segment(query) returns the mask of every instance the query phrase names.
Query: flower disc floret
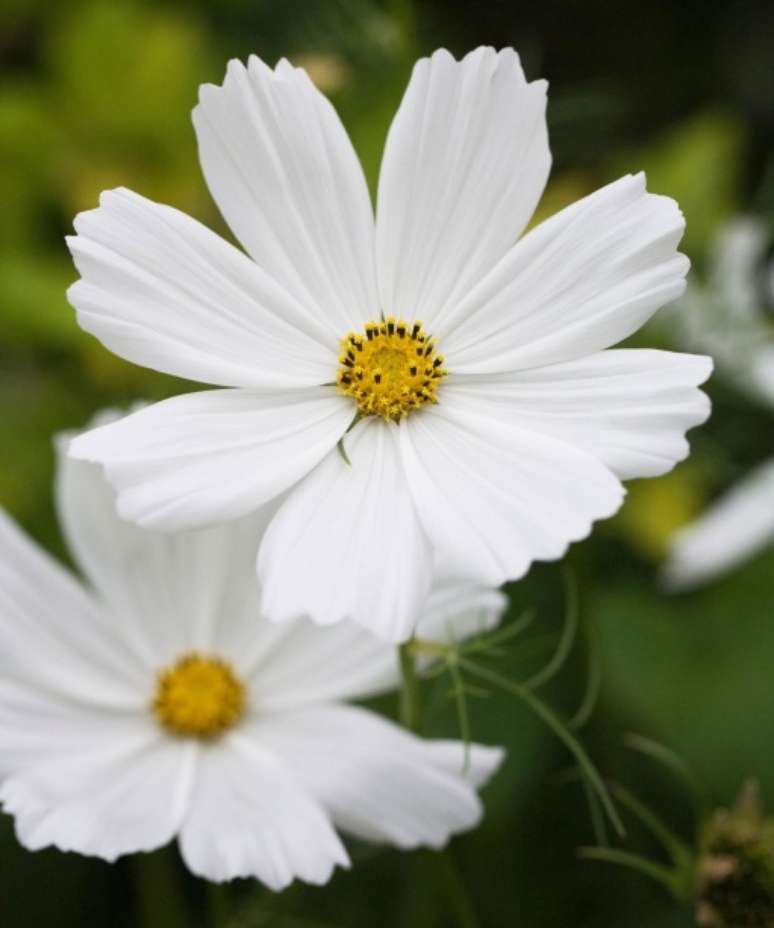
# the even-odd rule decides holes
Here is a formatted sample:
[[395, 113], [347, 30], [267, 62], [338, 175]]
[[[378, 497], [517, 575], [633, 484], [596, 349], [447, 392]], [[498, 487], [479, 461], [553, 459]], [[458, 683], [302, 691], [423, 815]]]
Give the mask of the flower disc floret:
[[245, 706], [245, 687], [235, 674], [229, 664], [219, 658], [207, 657], [192, 652], [182, 656], [175, 664], [162, 671], [158, 677], [156, 693], [153, 704], [153, 711], [160, 724], [175, 734], [205, 738], [210, 738], [220, 734], [235, 725], [243, 714]]
[[412, 324], [390, 316], [385, 322], [366, 322], [364, 335], [351, 332], [343, 339], [337, 381], [340, 390], [355, 399], [360, 414], [364, 416], [377, 415], [387, 420], [397, 421], [410, 411], [429, 403], [436, 403], [438, 387], [447, 373], [443, 366], [445, 358], [436, 352], [436, 344], [423, 329], [421, 322], [416, 321]]

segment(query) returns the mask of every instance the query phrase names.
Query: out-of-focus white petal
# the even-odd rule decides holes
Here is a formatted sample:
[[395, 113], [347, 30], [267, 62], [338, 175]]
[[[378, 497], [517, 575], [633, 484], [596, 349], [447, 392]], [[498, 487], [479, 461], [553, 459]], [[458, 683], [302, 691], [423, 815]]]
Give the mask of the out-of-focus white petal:
[[320, 706], [260, 719], [254, 725], [254, 737], [280, 755], [344, 831], [368, 840], [388, 842], [404, 849], [420, 846], [442, 847], [453, 834], [475, 827], [483, 810], [475, 788], [487, 781], [503, 760], [503, 750], [471, 744], [469, 771], [464, 770], [464, 745], [460, 742], [423, 740], [367, 710], [342, 706]]
[[421, 319], [434, 335], [437, 322], [472, 289], [512, 246], [531, 217], [544, 188], [550, 165], [545, 113], [547, 84], [542, 80], [527, 84], [517, 54], [511, 49], [478, 48], [458, 63], [445, 49], [418, 61], [388, 136], [379, 180], [377, 234], [377, 263], [383, 310], [410, 320]]
[[306, 616], [323, 625], [350, 618], [387, 641], [403, 641], [412, 634], [430, 586], [432, 567], [431, 548], [416, 515], [398, 453], [398, 430], [393, 424], [371, 418], [357, 424], [347, 435], [345, 443], [349, 464], [337, 450], [330, 453], [307, 479], [292, 491], [269, 526], [259, 552], [258, 570], [263, 592], [262, 609], [272, 622]]
[[404, 419], [400, 426], [401, 452], [409, 484], [422, 524], [445, 563], [460, 574], [494, 586], [523, 575], [534, 560], [560, 559], [570, 542], [586, 537], [594, 520], [611, 516], [622, 503], [624, 491], [615, 476], [594, 456], [561, 440], [519, 426], [484, 398], [463, 408], [447, 400]]
[[183, 395], [161, 402], [73, 439], [69, 452], [76, 457], [101, 463], [109, 480], [118, 492], [117, 509], [122, 516], [148, 528], [177, 531], [242, 517], [270, 501], [308, 473], [339, 440], [352, 418], [351, 401], [328, 386], [278, 393], [266, 393], [248, 390], [215, 390]]
[[684, 220], [674, 200], [646, 192], [644, 175], [626, 176], [569, 206], [525, 235], [483, 281], [465, 298], [449, 309], [433, 332], [446, 359], [446, 366], [455, 373], [478, 374], [532, 368], [578, 358], [609, 347], [632, 334], [660, 307], [682, 294], [689, 261], [676, 250], [684, 229]]
[[222, 882], [241, 877], [258, 879], [275, 891], [283, 889], [296, 878], [315, 884], [327, 883], [336, 864], [347, 868], [349, 862], [346, 852], [321, 804], [304, 788], [297, 771], [279, 759], [259, 741], [248, 736], [244, 730], [230, 732], [216, 744], [203, 746], [189, 812], [179, 836], [181, 853], [190, 871], [211, 881]]
[[471, 582], [452, 573], [445, 573], [441, 570], [437, 574], [417, 629], [417, 637], [448, 643], [461, 642], [474, 635], [490, 631], [498, 625], [508, 605], [507, 597], [499, 590]]
[[9, 731], [5, 698], [0, 709], [0, 734], [4, 750], [20, 752], [17, 741], [38, 736], [38, 751], [27, 749], [27, 763], [14, 769], [0, 787], [0, 797], [4, 810], [15, 817], [19, 841], [31, 851], [51, 846], [113, 861], [123, 854], [156, 849], [173, 839], [188, 807], [197, 746], [196, 742], [180, 742], [162, 733], [150, 716], [112, 714], [109, 719], [96, 713], [73, 715], [59, 713], [56, 717], [57, 727], [50, 730], [48, 740], [40, 738], [40, 717], [31, 717]]
[[115, 353], [139, 365], [206, 383], [227, 386], [291, 388], [329, 382], [338, 346], [337, 335], [285, 289], [231, 245], [179, 210], [158, 204], [126, 189], [103, 192], [98, 209], [82, 213], [75, 219], [76, 236], [68, 237], [68, 244], [81, 277], [68, 291], [68, 298], [77, 311], [79, 324]]
[[0, 509], [0, 679], [21, 680], [63, 700], [122, 709], [133, 708], [142, 704], [146, 670], [136, 654], [126, 647], [113, 625], [114, 616], [84, 590], [71, 575], [24, 535]]
[[266, 506], [255, 515], [223, 525], [187, 532], [169, 534], [146, 531], [117, 516], [114, 493], [97, 465], [68, 457], [67, 448], [72, 436], [63, 435], [58, 439], [57, 500], [60, 522], [73, 555], [114, 618], [112, 629], [153, 674], [188, 650], [219, 653], [233, 662], [241, 656], [244, 648], [258, 633], [258, 590], [254, 572], [255, 550], [272, 510]]
[[706, 420], [710, 411], [709, 399], [698, 387], [711, 373], [712, 361], [706, 357], [652, 350], [609, 350], [576, 360], [513, 373], [454, 378], [444, 385], [444, 400], [456, 409], [489, 407], [489, 412], [528, 430], [554, 436], [584, 449], [600, 459], [621, 478], [650, 477], [667, 472], [690, 451], [684, 432]]
[[708, 581], [738, 565], [766, 545], [774, 543], [774, 459], [760, 466], [712, 505], [698, 520], [677, 532], [671, 543], [667, 561], [663, 570], [663, 581], [671, 588], [687, 588]]
[[222, 86], [204, 85], [200, 91], [200, 101], [193, 114], [202, 168], [212, 194], [231, 229], [257, 263], [283, 285], [310, 314], [317, 314], [341, 337], [370, 318], [378, 317], [373, 250], [373, 215], [366, 183], [354, 149], [332, 105], [314, 86], [305, 72], [282, 59], [273, 71], [253, 55], [246, 66], [232, 59]]
[[[253, 648], [247, 647], [241, 658], [243, 667], [250, 668], [250, 689], [257, 711], [277, 711], [315, 703], [366, 698], [397, 687], [400, 677], [396, 648], [354, 622], [346, 621], [331, 627], [324, 627], [303, 619], [270, 628], [278, 630], [272, 636], [263, 621], [253, 632]], [[490, 630], [497, 625], [507, 605], [507, 598], [499, 591], [452, 577], [436, 581], [423, 607], [416, 633], [417, 637], [444, 642], [460, 642], [475, 634]]]

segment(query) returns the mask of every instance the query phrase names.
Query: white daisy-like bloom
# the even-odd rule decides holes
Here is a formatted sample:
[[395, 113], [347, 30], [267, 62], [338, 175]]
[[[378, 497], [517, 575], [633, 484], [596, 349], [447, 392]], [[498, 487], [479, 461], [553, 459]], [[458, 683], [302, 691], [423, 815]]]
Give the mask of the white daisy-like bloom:
[[[715, 360], [719, 375], [754, 400], [774, 409], [774, 327], [766, 315], [765, 305], [774, 306], [774, 262], [769, 257], [770, 237], [766, 224], [753, 216], [738, 216], [723, 228], [716, 243], [706, 286], [692, 281], [673, 320], [680, 338], [690, 349], [705, 351]], [[774, 543], [774, 457], [761, 464], [712, 504], [698, 519], [678, 531], [672, 539], [662, 574], [666, 587], [682, 590], [705, 583], [736, 567], [763, 548]]]
[[[452, 834], [474, 827], [483, 812], [476, 790], [501, 763], [502, 749], [471, 744], [466, 768], [463, 743], [419, 738], [373, 712], [344, 702], [394, 688], [398, 677], [395, 649], [351, 622], [326, 630], [305, 619], [278, 626], [261, 619], [249, 540], [261, 533], [260, 516], [181, 534], [150, 533], [116, 517], [113, 493], [95, 465], [64, 458], [60, 449], [58, 492], [60, 519], [71, 550], [88, 581], [83, 585], [26, 537], [0, 509], [0, 803], [14, 817], [19, 841], [31, 850], [52, 846], [113, 861], [120, 855], [157, 848], [176, 838], [189, 870], [212, 881], [252, 876], [278, 891], [295, 879], [326, 883], [336, 865], [348, 866], [348, 855], [337, 831], [402, 848], [443, 845]], [[422, 633], [439, 641], [495, 626], [505, 605], [501, 592], [448, 581], [435, 587], [423, 612]]]
[[674, 200], [646, 192], [644, 175], [622, 177], [523, 234], [543, 190], [550, 169], [544, 81], [527, 82], [515, 51], [478, 48], [459, 62], [443, 49], [418, 62], [386, 140], [374, 217], [363, 172], [334, 109], [301, 70], [282, 60], [273, 71], [257, 58], [230, 62], [222, 86], [204, 85], [193, 116], [205, 180], [246, 255], [176, 210], [122, 189], [102, 194], [99, 208], [79, 215], [69, 244], [81, 277], [68, 292], [81, 326], [120, 356], [158, 370], [223, 387], [163, 401], [75, 441], [73, 454], [103, 464], [124, 518], [155, 529], [180, 530], [242, 516], [286, 494], [261, 543], [257, 564], [265, 615], [278, 622], [305, 615], [325, 625], [345, 618], [364, 623], [385, 639], [401, 642], [412, 634], [436, 564], [490, 586], [523, 576], [534, 560], [555, 560], [623, 502], [621, 479], [662, 474], [688, 454], [685, 431], [706, 419], [710, 405], [697, 387], [710, 373], [709, 359], [661, 351], [608, 349], [637, 330], [661, 306], [682, 294], [689, 261], [676, 251], [685, 223]]

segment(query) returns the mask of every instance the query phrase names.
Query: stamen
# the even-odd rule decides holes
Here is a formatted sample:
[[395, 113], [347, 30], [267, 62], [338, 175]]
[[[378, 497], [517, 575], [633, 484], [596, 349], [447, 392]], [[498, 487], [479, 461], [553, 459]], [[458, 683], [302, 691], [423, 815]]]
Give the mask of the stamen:
[[355, 398], [360, 415], [378, 415], [387, 420], [397, 421], [413, 409], [429, 403], [436, 403], [438, 386], [447, 373], [443, 367], [444, 357], [435, 354], [436, 344], [422, 328], [421, 322], [408, 323], [404, 320], [389, 316], [383, 323], [367, 322], [364, 327], [365, 338], [357, 333], [348, 333], [342, 341], [342, 354], [339, 359], [340, 368], [337, 374], [337, 384], [342, 392]]
[[246, 693], [244, 684], [239, 680], [227, 662], [215, 657], [205, 657], [195, 652], [185, 654], [173, 665], [162, 671], [158, 676], [156, 692], [152, 707], [154, 713], [160, 724], [175, 734], [205, 738], [217, 736], [237, 723], [244, 711]]

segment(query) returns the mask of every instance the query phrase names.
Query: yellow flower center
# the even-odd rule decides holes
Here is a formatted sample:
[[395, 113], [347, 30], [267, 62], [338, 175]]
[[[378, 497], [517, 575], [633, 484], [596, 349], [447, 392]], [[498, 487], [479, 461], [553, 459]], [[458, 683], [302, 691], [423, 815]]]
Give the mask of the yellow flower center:
[[387, 420], [397, 421], [410, 411], [429, 403], [437, 403], [437, 389], [447, 373], [443, 366], [444, 357], [436, 352], [436, 345], [423, 329], [420, 322], [409, 323], [391, 317], [381, 323], [371, 322], [365, 324], [365, 335], [350, 332], [342, 341], [342, 353], [339, 359], [340, 366], [337, 372], [337, 385], [342, 392], [354, 398], [361, 415], [377, 415]]
[[208, 738], [216, 736], [235, 725], [244, 712], [246, 691], [244, 685], [234, 673], [229, 664], [217, 658], [204, 656], [192, 652], [182, 656], [176, 663], [162, 671], [158, 677], [152, 709], [159, 723], [175, 734]]

